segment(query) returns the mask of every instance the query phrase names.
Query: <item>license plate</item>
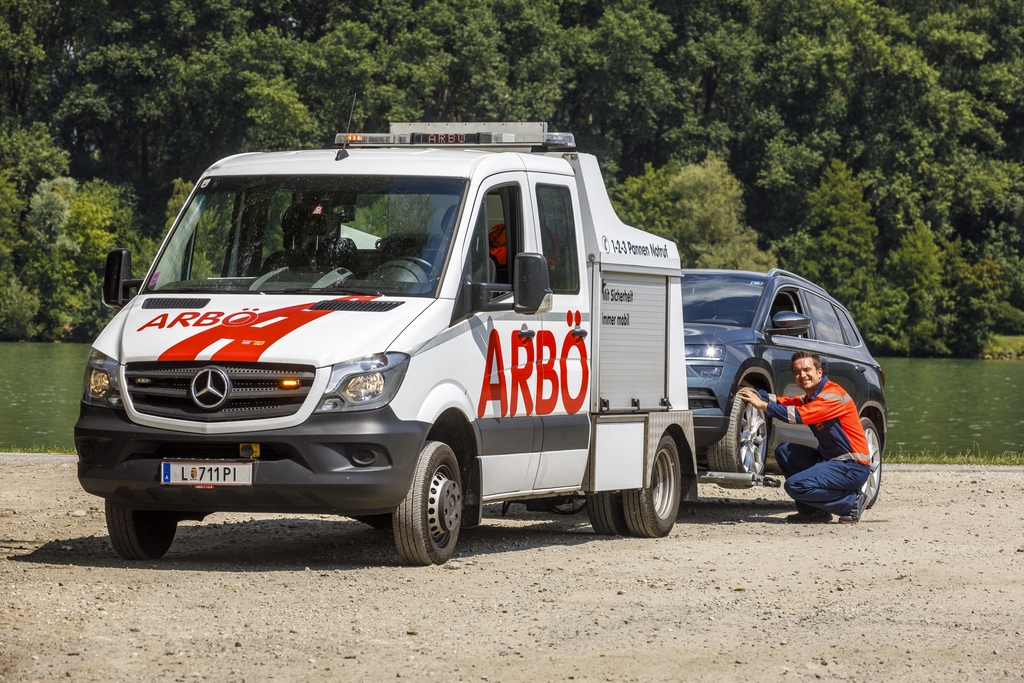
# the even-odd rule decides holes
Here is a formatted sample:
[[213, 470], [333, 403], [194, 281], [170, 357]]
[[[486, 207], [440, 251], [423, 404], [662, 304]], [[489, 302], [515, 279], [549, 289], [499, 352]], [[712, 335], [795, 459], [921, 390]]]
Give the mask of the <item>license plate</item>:
[[232, 464], [209, 462], [180, 462], [162, 461], [161, 466], [161, 483], [165, 485], [222, 486], [252, 486], [252, 463]]

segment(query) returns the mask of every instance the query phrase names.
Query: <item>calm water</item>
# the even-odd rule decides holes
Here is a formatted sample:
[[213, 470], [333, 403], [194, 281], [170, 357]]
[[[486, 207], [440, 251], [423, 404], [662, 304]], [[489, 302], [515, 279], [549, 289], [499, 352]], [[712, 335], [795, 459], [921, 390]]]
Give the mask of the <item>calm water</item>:
[[10, 451], [32, 446], [73, 448], [73, 427], [78, 416], [85, 366], [90, 349], [88, 344], [56, 344], [0, 343], [0, 448]]
[[[889, 450], [946, 452], [951, 455], [968, 450], [991, 454], [1024, 451], [1024, 361], [935, 360], [925, 359], [880, 359], [886, 378], [886, 395], [889, 412]], [[34, 446], [73, 448], [73, 424], [77, 418], [88, 345], [0, 343], [0, 450], [13, 450]]]
[[945, 452], [950, 455], [967, 452], [995, 454], [1024, 452], [1024, 361], [903, 359], [885, 358], [879, 360], [886, 377], [885, 391], [889, 418], [888, 450]]

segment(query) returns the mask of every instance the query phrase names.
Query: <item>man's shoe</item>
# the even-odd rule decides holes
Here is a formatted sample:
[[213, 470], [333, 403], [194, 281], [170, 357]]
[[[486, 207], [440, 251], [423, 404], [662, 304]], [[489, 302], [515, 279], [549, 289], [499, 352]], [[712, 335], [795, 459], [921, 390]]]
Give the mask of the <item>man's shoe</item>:
[[832, 514], [822, 509], [816, 509], [811, 513], [798, 512], [786, 517], [786, 522], [793, 524], [815, 524], [830, 523], [832, 520]]
[[866, 507], [867, 501], [867, 492], [863, 488], [858, 495], [854, 505], [848, 513], [839, 517], [838, 522], [842, 524], [855, 524], [859, 522]]

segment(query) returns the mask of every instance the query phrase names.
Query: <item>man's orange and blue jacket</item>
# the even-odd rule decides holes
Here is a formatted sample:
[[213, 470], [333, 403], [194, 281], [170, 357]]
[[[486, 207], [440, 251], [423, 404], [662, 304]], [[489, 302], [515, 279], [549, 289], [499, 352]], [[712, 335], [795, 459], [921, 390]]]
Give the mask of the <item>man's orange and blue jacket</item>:
[[863, 427], [859, 418], [855, 402], [841, 387], [823, 375], [811, 396], [791, 397], [781, 397], [758, 390], [760, 397], [768, 403], [766, 413], [768, 417], [790, 423], [808, 425], [819, 442], [819, 451], [825, 460], [851, 460], [870, 465], [869, 448]]

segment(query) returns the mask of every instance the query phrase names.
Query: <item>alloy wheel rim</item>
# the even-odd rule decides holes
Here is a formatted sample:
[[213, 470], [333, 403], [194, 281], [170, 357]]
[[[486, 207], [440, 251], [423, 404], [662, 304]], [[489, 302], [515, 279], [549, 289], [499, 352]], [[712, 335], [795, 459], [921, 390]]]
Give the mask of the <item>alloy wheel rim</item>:
[[764, 413], [747, 403], [741, 415], [740, 434], [740, 460], [744, 471], [748, 473], [759, 474], [763, 471], [767, 444], [767, 423]]
[[877, 434], [873, 428], [868, 428], [865, 435], [868, 443], [870, 465], [871, 469], [867, 482], [868, 487], [867, 492], [869, 502], [874, 499], [880, 486], [881, 466], [881, 453], [879, 440]]

